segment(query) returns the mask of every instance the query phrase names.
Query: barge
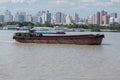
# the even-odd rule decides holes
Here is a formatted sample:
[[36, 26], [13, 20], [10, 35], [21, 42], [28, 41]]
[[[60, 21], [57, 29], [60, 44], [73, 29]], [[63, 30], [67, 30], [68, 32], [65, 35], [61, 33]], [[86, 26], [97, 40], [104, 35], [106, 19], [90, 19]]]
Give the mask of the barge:
[[26, 32], [18, 32], [14, 34], [13, 39], [14, 39], [19, 42], [24, 43], [42, 43], [57, 44], [71, 44], [86, 45], [100, 45], [101, 44], [104, 37], [104, 34], [91, 34], [77, 35], [69, 35], [63, 34], [49, 35], [44, 35], [41, 33], [36, 33], [32, 32], [34, 33]]

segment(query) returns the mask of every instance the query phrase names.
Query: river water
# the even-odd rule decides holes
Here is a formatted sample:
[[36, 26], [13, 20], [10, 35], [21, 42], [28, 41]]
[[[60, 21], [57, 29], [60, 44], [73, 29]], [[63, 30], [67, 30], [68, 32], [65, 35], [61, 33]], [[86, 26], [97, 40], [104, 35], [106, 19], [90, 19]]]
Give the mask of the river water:
[[[120, 33], [115, 33], [109, 32], [105, 33], [101, 32], [103, 34], [105, 34], [105, 38], [103, 40], [102, 45], [81, 45], [61, 44], [46, 44], [26, 43], [19, 43], [12, 39], [13, 33], [16, 31], [9, 31], [1, 30], [0, 33], [0, 80], [120, 80]], [[80, 33], [71, 33], [74, 34], [85, 34], [89, 32], [82, 32]], [[92, 33], [95, 34], [97, 33]]]

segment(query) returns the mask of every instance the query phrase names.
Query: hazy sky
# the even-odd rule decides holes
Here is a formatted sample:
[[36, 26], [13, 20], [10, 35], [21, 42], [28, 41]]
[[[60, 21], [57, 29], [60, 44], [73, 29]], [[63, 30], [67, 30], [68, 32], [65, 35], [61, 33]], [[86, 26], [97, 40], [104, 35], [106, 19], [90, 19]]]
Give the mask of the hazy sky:
[[7, 10], [7, 9], [11, 11], [12, 13], [13, 14], [18, 11], [26, 11], [27, 13], [34, 14], [38, 12], [39, 11], [44, 10], [48, 10], [52, 13], [54, 13], [58, 11], [60, 11], [67, 14], [72, 14], [76, 12], [77, 13], [81, 15], [79, 16], [87, 16], [93, 14], [94, 12], [103, 10], [103, 9], [109, 12], [109, 13], [114, 12], [118, 12], [116, 13], [120, 14], [120, 0], [0, 0], [0, 14], [4, 14], [5, 10]]

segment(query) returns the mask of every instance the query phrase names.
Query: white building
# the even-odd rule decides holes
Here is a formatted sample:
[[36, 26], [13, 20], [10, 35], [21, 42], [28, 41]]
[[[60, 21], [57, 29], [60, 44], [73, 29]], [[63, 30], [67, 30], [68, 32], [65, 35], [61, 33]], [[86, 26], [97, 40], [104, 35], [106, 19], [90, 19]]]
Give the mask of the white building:
[[72, 20], [70, 15], [69, 17], [67, 14], [66, 19], [66, 24], [72, 24]]
[[114, 19], [114, 22], [112, 23], [119, 23], [118, 17], [117, 13], [112, 13], [111, 12], [110, 17]]
[[46, 22], [51, 23], [51, 13], [48, 12], [50, 11], [39, 11], [34, 18], [34, 22], [37, 23], [35, 22], [42, 24], [44, 24]]
[[33, 22], [33, 18], [32, 15], [26, 15], [26, 22]]
[[109, 19], [110, 24], [113, 24], [115, 21], [113, 17], [110, 17], [110, 21]]

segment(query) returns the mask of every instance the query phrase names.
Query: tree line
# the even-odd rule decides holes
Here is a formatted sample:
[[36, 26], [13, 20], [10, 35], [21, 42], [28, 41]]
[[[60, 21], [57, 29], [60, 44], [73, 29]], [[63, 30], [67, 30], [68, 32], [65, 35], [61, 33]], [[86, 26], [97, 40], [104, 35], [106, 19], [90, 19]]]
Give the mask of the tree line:
[[77, 28], [90, 29], [92, 31], [100, 31], [102, 29], [107, 30], [105, 29], [111, 30], [115, 30], [120, 31], [120, 24], [112, 24], [108, 26], [92, 25], [94, 24], [85, 25], [73, 24], [65, 24], [67, 25], [59, 24], [51, 24], [47, 22], [46, 22], [43, 24], [36, 23], [28, 22], [5, 22], [7, 23], [0, 24], [0, 27], [4, 27], [8, 25], [16, 25], [16, 24], [20, 26], [21, 27], [26, 26], [30, 26], [31, 28], [36, 27], [50, 27], [59, 26], [63, 26], [69, 28]]

